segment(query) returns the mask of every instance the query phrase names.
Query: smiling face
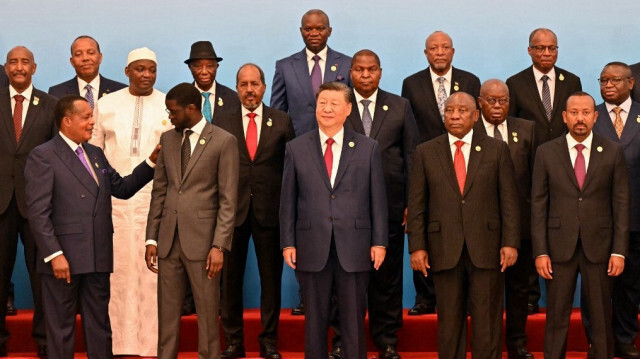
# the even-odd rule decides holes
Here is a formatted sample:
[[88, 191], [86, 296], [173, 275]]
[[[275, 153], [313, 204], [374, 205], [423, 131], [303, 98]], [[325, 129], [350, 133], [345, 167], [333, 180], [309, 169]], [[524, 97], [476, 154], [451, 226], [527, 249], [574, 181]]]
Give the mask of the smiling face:
[[72, 44], [71, 49], [72, 55], [71, 53], [70, 63], [74, 68], [78, 77], [87, 82], [91, 82], [99, 73], [99, 69], [102, 59], [102, 55], [98, 48], [98, 44], [93, 39], [87, 38], [79, 38]]
[[581, 142], [588, 137], [599, 114], [595, 110], [595, 102], [589, 95], [574, 95], [569, 97], [566, 104], [566, 111], [563, 111], [563, 119], [568, 128], [571, 135], [576, 141]]
[[352, 67], [350, 71], [351, 79], [353, 84], [353, 88], [362, 96], [366, 98], [370, 97], [378, 88], [382, 72], [380, 65], [374, 56], [370, 55], [358, 55], [353, 61]]
[[325, 90], [318, 93], [316, 112], [316, 117], [318, 122], [318, 126], [323, 133], [330, 137], [336, 134], [342, 127], [347, 117], [351, 112], [352, 103], [346, 100], [344, 92], [335, 90]]
[[12, 87], [19, 92], [22, 92], [28, 88], [31, 84], [33, 74], [35, 74], [37, 65], [34, 61], [33, 53], [23, 46], [17, 46], [8, 52], [5, 65], [5, 72]]
[[88, 102], [84, 100], [76, 100], [73, 104], [73, 110], [64, 116], [61, 122], [60, 131], [71, 140], [78, 144], [85, 142], [91, 139], [93, 127], [95, 123], [93, 116], [93, 111]]
[[254, 66], [248, 65], [239, 70], [237, 77], [237, 83], [236, 88], [241, 102], [244, 107], [250, 111], [255, 110], [261, 104], [263, 96], [266, 90], [266, 85], [262, 82], [259, 70]]
[[444, 113], [444, 124], [447, 132], [456, 137], [461, 139], [470, 132], [478, 118], [479, 114], [473, 97], [463, 92], [458, 92], [451, 95], [446, 101]]
[[147, 96], [151, 94], [156, 80], [156, 63], [151, 60], [138, 60], [130, 63], [125, 69], [125, 73], [129, 80], [129, 90], [132, 95], [137, 96]]

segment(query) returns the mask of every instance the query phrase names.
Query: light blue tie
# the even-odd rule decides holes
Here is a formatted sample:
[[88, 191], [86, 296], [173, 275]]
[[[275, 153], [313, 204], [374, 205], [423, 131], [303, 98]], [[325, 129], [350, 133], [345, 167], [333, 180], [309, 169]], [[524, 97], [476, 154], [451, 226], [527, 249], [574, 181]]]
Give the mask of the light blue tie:
[[207, 121], [211, 123], [212, 119], [212, 110], [211, 103], [209, 99], [209, 98], [211, 94], [210, 92], [202, 92], [202, 96], [203, 96], [205, 100], [204, 103], [202, 110], [204, 116]]

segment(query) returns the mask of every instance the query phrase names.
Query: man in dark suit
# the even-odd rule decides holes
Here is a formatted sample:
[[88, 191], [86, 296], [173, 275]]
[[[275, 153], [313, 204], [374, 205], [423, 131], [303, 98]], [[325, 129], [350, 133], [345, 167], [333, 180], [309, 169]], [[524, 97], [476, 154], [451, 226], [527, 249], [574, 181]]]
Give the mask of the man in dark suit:
[[[556, 35], [551, 30], [544, 28], [539, 28], [532, 31], [529, 37], [528, 53], [532, 60], [533, 65], [510, 77], [506, 82], [510, 92], [510, 98], [509, 115], [536, 122], [535, 130], [536, 146], [567, 133], [567, 128], [562, 119], [562, 114], [567, 98], [573, 93], [582, 89], [580, 80], [576, 75], [555, 66], [558, 54], [558, 44]], [[529, 279], [530, 286], [529, 293], [529, 314], [537, 313], [539, 309], [538, 302], [540, 298], [540, 292], [539, 281], [537, 273], [533, 273]]]
[[319, 129], [306, 133], [287, 144], [280, 205], [281, 245], [285, 262], [296, 271], [301, 284], [305, 308], [305, 359], [327, 359], [327, 333], [329, 324], [332, 287], [336, 294], [340, 331], [344, 358], [366, 359], [366, 333], [364, 327], [367, 287], [371, 267], [379, 269], [384, 259], [388, 241], [387, 206], [378, 142], [342, 127], [351, 110], [351, 90], [345, 84], [334, 82], [324, 84], [319, 88], [316, 112]]
[[[629, 66], [631, 70], [632, 76], [634, 79], [634, 81], [640, 83], [640, 62]], [[640, 86], [634, 86], [631, 92], [631, 97], [633, 101], [640, 102]]]
[[238, 70], [236, 88], [242, 105], [232, 110], [214, 116], [213, 123], [237, 137], [239, 149], [240, 167], [238, 191], [238, 201], [232, 251], [227, 254], [223, 268], [222, 309], [221, 318], [226, 337], [227, 348], [222, 354], [222, 358], [233, 358], [246, 357], [243, 342], [243, 289], [241, 283], [244, 277], [249, 241], [252, 235], [260, 274], [262, 331], [258, 338], [260, 345], [260, 356], [269, 359], [277, 359], [282, 358], [276, 346], [281, 297], [281, 282], [283, 261], [279, 244], [279, 204], [286, 143], [295, 137], [293, 126], [289, 117], [284, 113], [261, 104], [266, 87], [263, 71], [255, 64], [245, 64]]
[[0, 356], [6, 353], [6, 342], [9, 336], [5, 323], [7, 293], [15, 261], [18, 237], [23, 241], [24, 253], [34, 301], [34, 311], [32, 335], [38, 347], [38, 354], [46, 355], [45, 325], [43, 316], [39, 277], [36, 268], [36, 248], [34, 239], [26, 215], [24, 169], [28, 154], [34, 148], [52, 138], [57, 131], [54, 116], [56, 99], [33, 87], [32, 78], [37, 66], [31, 51], [24, 47], [18, 46], [9, 51], [5, 65], [5, 72], [9, 79], [10, 86], [0, 89], [0, 120], [5, 124], [0, 141], [0, 165], [3, 169], [0, 173], [0, 304], [0, 343]]
[[72, 79], [49, 88], [49, 94], [54, 96], [60, 98], [66, 95], [80, 95], [86, 98], [93, 108], [99, 98], [107, 94], [121, 89], [128, 86], [122, 83], [108, 79], [99, 74], [99, 69], [102, 59], [102, 55], [98, 42], [90, 36], [83, 35], [76, 38], [71, 45], [71, 55], [70, 62], [76, 72], [76, 76]]
[[547, 316], [544, 346], [544, 358], [564, 358], [566, 354], [566, 343], [569, 326], [569, 320], [578, 272], [582, 277], [586, 302], [589, 307], [592, 334], [590, 351], [593, 358], [613, 358], [613, 338], [611, 326], [611, 277], [616, 277], [623, 271], [629, 238], [629, 180], [623, 150], [618, 144], [592, 133], [591, 129], [598, 115], [593, 98], [586, 93], [578, 92], [568, 98], [563, 117], [569, 130], [568, 134], [539, 146], [536, 156], [533, 173], [531, 221], [533, 252], [538, 273], [546, 280], [547, 292]]
[[379, 57], [371, 50], [361, 50], [354, 54], [350, 72], [354, 90], [352, 101], [352, 110], [343, 127], [376, 140], [380, 147], [387, 199], [389, 218], [388, 222], [389, 236], [385, 261], [379, 270], [371, 270], [368, 294], [368, 300], [370, 332], [375, 344], [381, 350], [380, 358], [389, 359], [400, 358], [396, 350], [398, 340], [396, 333], [402, 326], [402, 271], [405, 235], [404, 228], [407, 203], [407, 185], [413, 152], [419, 139], [417, 127], [408, 100], [378, 88], [382, 73]]
[[9, 85], [9, 81], [7, 75], [6, 77], [4, 66], [2, 65], [0, 65], [0, 88], [3, 88]]
[[412, 268], [427, 276], [427, 269], [431, 269], [438, 303], [438, 354], [440, 359], [466, 358], [467, 312], [471, 315], [472, 357], [477, 358], [502, 358], [501, 341], [504, 281], [503, 272], [516, 262], [520, 236], [518, 195], [512, 162], [507, 144], [472, 129], [478, 118], [475, 99], [466, 93], [457, 93], [448, 97], [445, 108], [445, 125], [448, 133], [418, 146], [413, 160], [410, 180], [408, 218], [409, 249]]
[[218, 57], [210, 41], [197, 41], [191, 45], [191, 49], [189, 58], [183, 62], [187, 64], [194, 80], [194, 86], [198, 89], [202, 96], [202, 104], [201, 104], [203, 115], [208, 122], [212, 122], [215, 114], [227, 110], [235, 111], [241, 105], [236, 92], [229, 88], [217, 82], [216, 77], [218, 67], [223, 58]]
[[177, 358], [180, 327], [180, 318], [187, 282], [191, 283], [198, 320], [198, 357], [210, 359], [220, 358], [218, 311], [220, 294], [219, 285], [219, 273], [223, 265], [223, 253], [230, 250], [235, 222], [238, 183], [239, 159], [237, 140], [234, 136], [204, 120], [201, 109], [201, 94], [192, 84], [182, 83], [171, 89], [167, 94], [165, 103], [175, 130], [170, 130], [162, 134], [160, 141], [161, 148], [155, 173], [147, 227], [145, 260], [149, 269], [159, 274], [158, 283], [158, 302], [159, 320], [158, 359]]
[[[78, 303], [83, 323], [88, 356], [94, 358], [111, 358], [111, 331], [108, 308], [110, 292], [110, 273], [113, 269], [113, 253], [111, 205], [111, 196], [125, 199], [130, 197], [153, 178], [153, 170], [149, 162], [142, 162], [130, 176], [123, 178], [111, 167], [100, 149], [84, 142], [91, 138], [91, 132], [94, 124], [93, 111], [85, 98], [70, 94], [59, 101], [55, 110], [56, 118], [60, 133], [51, 140], [35, 148], [28, 157], [25, 171], [28, 218], [38, 248], [37, 269], [40, 274], [47, 330], [48, 357], [52, 359], [73, 358], [74, 350], [76, 316]], [[153, 163], [159, 148], [148, 158]]]
[[[420, 134], [420, 143], [427, 141], [446, 133], [443, 121], [445, 101], [450, 94], [461, 91], [471, 94], [474, 98], [479, 95], [480, 81], [476, 76], [468, 72], [455, 68], [451, 65], [455, 50], [450, 36], [441, 31], [436, 31], [427, 37], [424, 53], [430, 66], [408, 77], [403, 81], [402, 96], [408, 99], [411, 105]], [[416, 291], [415, 305], [409, 310], [408, 315], [419, 315], [435, 313], [436, 300], [432, 278], [423, 276], [420, 272], [413, 272], [413, 280]]]
[[526, 331], [528, 295], [528, 279], [531, 272], [535, 272], [535, 267], [533, 263], [530, 232], [530, 200], [531, 174], [535, 149], [534, 122], [507, 116], [509, 107], [509, 90], [505, 83], [495, 78], [484, 82], [480, 90], [480, 96], [478, 100], [481, 110], [481, 120], [474, 125], [474, 130], [490, 136], [507, 143], [515, 171], [515, 177], [518, 184], [518, 191], [521, 213], [520, 248], [517, 262], [505, 271], [506, 340], [509, 359], [534, 357], [527, 351], [527, 338]]
[[[601, 95], [605, 102], [596, 107], [598, 117], [593, 128], [593, 132], [611, 141], [621, 144], [629, 172], [631, 205], [629, 247], [625, 262], [626, 267], [623, 273], [613, 280], [612, 305], [613, 316], [612, 321], [613, 334], [615, 342], [614, 356], [624, 358], [639, 358], [640, 354], [634, 343], [638, 335], [638, 305], [640, 298], [640, 237], [640, 104], [631, 99], [630, 94], [635, 82], [631, 70], [626, 64], [619, 62], [611, 62], [604, 67], [599, 78]], [[586, 304], [585, 291], [582, 290], [582, 317], [589, 342], [593, 338], [590, 321], [590, 310]]]

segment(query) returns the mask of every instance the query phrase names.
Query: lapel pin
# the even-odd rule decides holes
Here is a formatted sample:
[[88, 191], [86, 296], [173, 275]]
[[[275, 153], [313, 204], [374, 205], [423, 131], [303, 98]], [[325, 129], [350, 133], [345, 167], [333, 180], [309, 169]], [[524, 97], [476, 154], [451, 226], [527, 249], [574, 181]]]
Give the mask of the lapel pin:
[[99, 168], [99, 165], [96, 161], [94, 164], [96, 168]]
[[640, 123], [640, 115], [638, 115], [637, 120], [638, 123]]
[[476, 146], [475, 149], [478, 153], [479, 152], [481, 151], [481, 146]]
[[331, 71], [333, 72], [337, 71], [337, 64], [332, 66], [331, 67]]
[[33, 101], [33, 105], [36, 106], [39, 104], [39, 97], [34, 97]]
[[204, 145], [206, 142], [204, 138], [201, 138], [199, 142], [200, 145]]
[[103, 93], [102, 97], [103, 95], [103, 97], [109, 94], [108, 90], [107, 92]]
[[602, 152], [603, 151], [603, 147], [602, 146], [599, 146], [595, 149], [599, 152]]
[[355, 147], [355, 143], [352, 141], [351, 140], [348, 144], [350, 148], [354, 148]]
[[221, 97], [218, 98], [218, 103], [217, 101], [218, 106], [223, 106], [224, 104], [224, 103]]
[[389, 107], [387, 105], [383, 105], [382, 109], [385, 111], [388, 111]]
[[518, 135], [518, 133], [516, 132], [512, 132], [512, 136], [517, 137]]
[[167, 124], [167, 121], [163, 119], [162, 122], [162, 124], [163, 126]]
[[564, 75], [561, 73], [558, 78], [560, 81], [564, 81]]
[[458, 91], [460, 90], [458, 82], [454, 82], [454, 88], [453, 86], [454, 91]]
[[517, 143], [518, 141], [518, 137], [514, 136], [513, 138], [513, 142]]
[[269, 118], [266, 124], [267, 124], [268, 127], [272, 127], [273, 123], [271, 118]]

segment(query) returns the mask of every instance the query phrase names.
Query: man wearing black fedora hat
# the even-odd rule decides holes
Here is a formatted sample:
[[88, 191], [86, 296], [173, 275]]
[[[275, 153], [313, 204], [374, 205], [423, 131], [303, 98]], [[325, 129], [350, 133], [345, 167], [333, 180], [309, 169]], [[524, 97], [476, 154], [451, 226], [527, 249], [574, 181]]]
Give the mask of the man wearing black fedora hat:
[[188, 66], [192, 74], [194, 81], [194, 86], [199, 90], [202, 95], [202, 110], [204, 118], [210, 123], [214, 115], [219, 112], [229, 109], [237, 109], [240, 105], [236, 92], [216, 81], [216, 75], [219, 64], [223, 59], [217, 55], [210, 41], [197, 41], [191, 45], [190, 57], [184, 61]]

